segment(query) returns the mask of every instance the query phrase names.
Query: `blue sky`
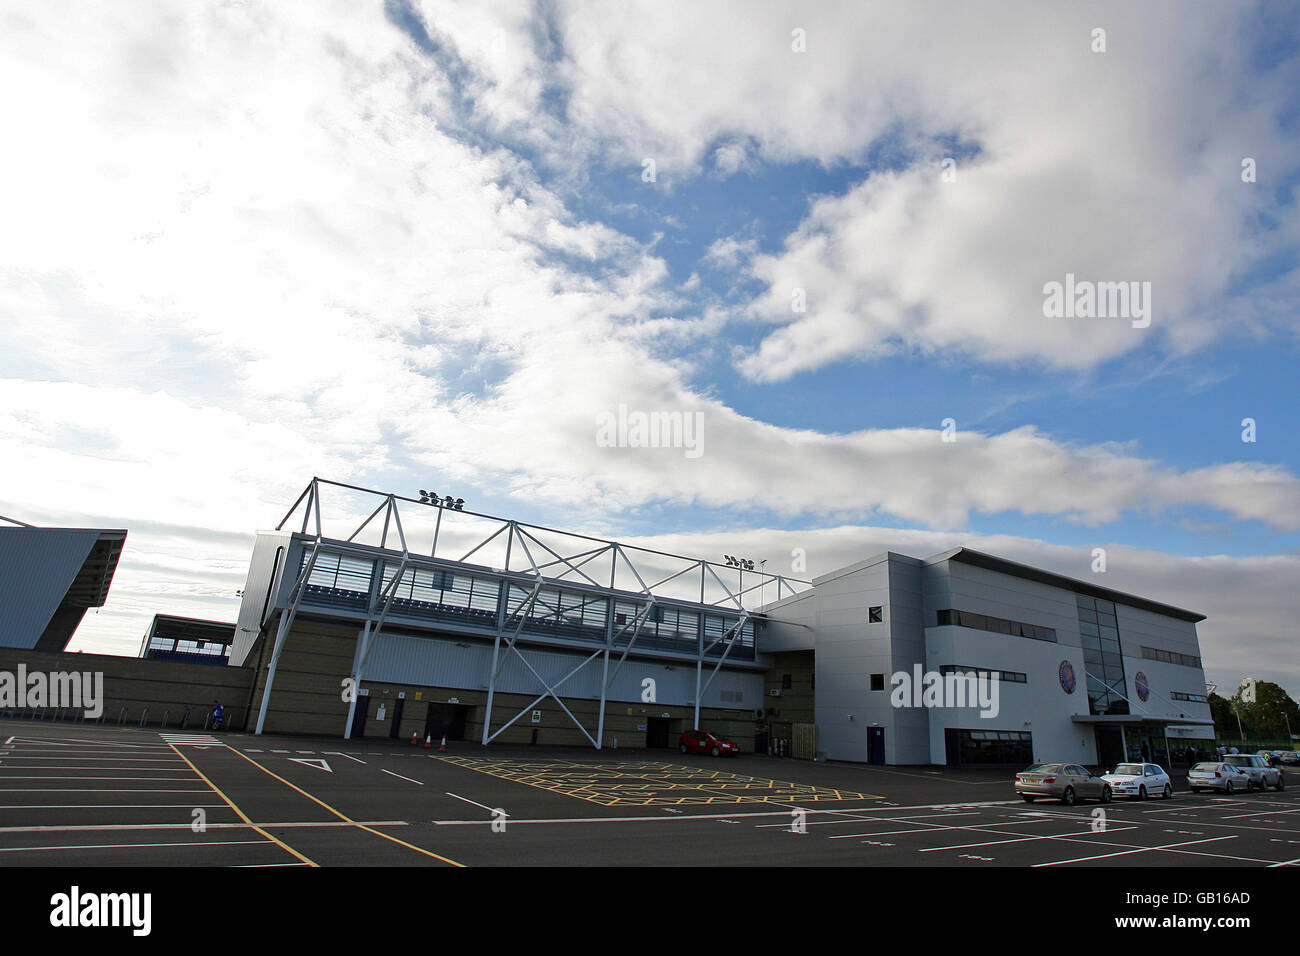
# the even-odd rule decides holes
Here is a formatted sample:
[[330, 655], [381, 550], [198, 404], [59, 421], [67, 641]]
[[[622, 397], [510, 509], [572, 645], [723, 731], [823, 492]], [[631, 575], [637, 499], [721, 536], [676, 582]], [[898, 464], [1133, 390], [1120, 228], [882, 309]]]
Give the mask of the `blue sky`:
[[[713, 4], [676, 16], [657, 5], [372, 2], [287, 11], [271, 4], [203, 5], [127, 18], [108, 10], [72, 19], [56, 2], [17, 9], [3, 40], [0, 81], [34, 94], [0, 107], [7, 138], [26, 145], [0, 159], [0, 199], [7, 210], [0, 283], [0, 451], [25, 465], [0, 479], [0, 513], [44, 524], [121, 524], [133, 530], [110, 605], [82, 629], [87, 646], [130, 651], [155, 611], [230, 618], [252, 531], [273, 524], [312, 474], [408, 493], [435, 484], [490, 512], [594, 533], [643, 537], [709, 556], [742, 546], [780, 566], [802, 545], [816, 574], [888, 546], [921, 555], [961, 542], [1084, 577], [1095, 546], [1113, 553], [1107, 584], [1210, 614], [1201, 632], [1215, 680], [1279, 674], [1299, 686], [1289, 583], [1300, 569], [1300, 455], [1295, 440], [1300, 228], [1300, 20], [1295, 3], [1197, 9], [1161, 3], [1054, 10], [1029, 2], [976, 11], [924, 4]], [[1090, 281], [1151, 282], [1153, 320], [1045, 318], [1042, 286], [1070, 272]], [[703, 415], [705, 452], [599, 446], [594, 423], [617, 406]], [[1245, 417], [1257, 421], [1257, 442], [1240, 441]], [[957, 421], [957, 442], [940, 441], [946, 418]], [[1242, 159], [1255, 161], [1256, 182], [1242, 182]]]

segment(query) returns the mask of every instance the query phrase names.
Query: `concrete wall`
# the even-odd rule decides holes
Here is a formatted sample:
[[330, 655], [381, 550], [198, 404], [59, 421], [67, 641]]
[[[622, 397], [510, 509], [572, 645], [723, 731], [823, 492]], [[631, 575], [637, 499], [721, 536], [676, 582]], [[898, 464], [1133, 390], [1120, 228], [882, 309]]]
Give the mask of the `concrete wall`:
[[126, 707], [125, 724], [138, 725], [148, 709], [148, 726], [158, 726], [166, 713], [169, 727], [177, 728], [188, 706], [190, 728], [201, 727], [215, 699], [225, 707], [228, 726], [238, 729], [243, 725], [252, 672], [249, 668], [223, 667], [107, 655], [72, 653], [52, 653], [0, 648], [0, 670], [16, 673], [19, 664], [25, 664], [27, 671], [102, 673], [104, 693], [103, 723], [117, 723]]
[[[455, 700], [471, 709], [466, 737], [477, 741], [482, 736], [492, 645], [476, 644], [463, 648], [452, 640], [381, 634], [373, 657], [364, 670], [358, 706], [367, 707], [366, 737], [389, 737], [396, 695], [405, 694], [398, 734], [402, 740], [424, 732], [428, 703]], [[342, 737], [347, 722], [348, 703], [343, 699], [343, 680], [351, 674], [359, 627], [299, 615], [286, 639], [268, 705], [264, 732]], [[625, 699], [607, 699], [605, 737], [619, 737], [619, 747], [645, 747], [647, 717], [669, 717], [677, 734], [693, 726], [695, 666], [642, 661], [629, 658], [613, 686]], [[746, 750], [753, 750], [754, 710], [761, 707], [762, 674], [721, 670], [703, 697], [701, 727], [732, 736]], [[535, 726], [543, 743], [591, 745], [550, 696], [535, 706], [543, 712], [540, 725], [531, 723], [531, 712], [497, 739], [505, 742], [530, 743]], [[537, 680], [512, 653], [494, 695], [492, 725], [494, 731], [544, 692]], [[558, 690], [566, 706], [596, 736], [601, 661], [594, 659]], [[579, 655], [524, 646], [523, 655], [552, 684], [584, 659]], [[260, 704], [271, 654], [267, 640], [253, 647], [250, 662], [257, 670], [253, 704], [254, 715]], [[656, 681], [656, 703], [641, 702], [642, 677], [651, 675]], [[724, 692], [741, 695], [732, 707], [722, 706]], [[379, 719], [379, 705], [385, 704], [384, 720]]]
[[[867, 760], [867, 727], [874, 724], [886, 727], [886, 760], [892, 761], [894, 711], [889, 703], [888, 677], [892, 669], [892, 641], [890, 629], [888, 561], [885, 554], [836, 573], [816, 579], [816, 607], [814, 623], [816, 628], [816, 722], [818, 726], [818, 748], [831, 759], [863, 762]], [[868, 624], [868, 608], [879, 605], [886, 608], [883, 623]], [[869, 690], [871, 673], [884, 673], [886, 690], [875, 692]]]
[[[998, 716], [985, 719], [978, 708], [953, 709], [937, 707], [930, 712], [929, 746], [931, 763], [946, 764], [945, 729], [952, 728], [975, 730], [1031, 732], [1035, 759], [1095, 764], [1095, 737], [1092, 728], [1071, 722], [1072, 715], [1088, 715], [1088, 704], [1081, 648], [967, 628], [947, 626], [927, 629], [927, 669], [937, 671], [944, 665], [962, 665], [1027, 674], [1027, 684], [999, 682]], [[1062, 690], [1059, 678], [1060, 661], [1071, 660], [1076, 676], [1076, 688], [1071, 695]]]

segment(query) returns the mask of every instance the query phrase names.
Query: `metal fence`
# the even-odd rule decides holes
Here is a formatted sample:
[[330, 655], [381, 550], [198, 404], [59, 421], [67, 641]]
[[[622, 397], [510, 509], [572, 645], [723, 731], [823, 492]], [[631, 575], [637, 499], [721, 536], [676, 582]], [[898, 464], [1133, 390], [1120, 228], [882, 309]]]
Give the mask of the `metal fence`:
[[[98, 717], [89, 717], [83, 708], [15, 708], [11, 707], [0, 710], [0, 717], [23, 720], [94, 724], [112, 726], [184, 730], [211, 730], [213, 721], [211, 705], [160, 704], [156, 702], [115, 702], [105, 705]], [[221, 730], [245, 729], [247, 717], [246, 709], [239, 707], [225, 707]]]

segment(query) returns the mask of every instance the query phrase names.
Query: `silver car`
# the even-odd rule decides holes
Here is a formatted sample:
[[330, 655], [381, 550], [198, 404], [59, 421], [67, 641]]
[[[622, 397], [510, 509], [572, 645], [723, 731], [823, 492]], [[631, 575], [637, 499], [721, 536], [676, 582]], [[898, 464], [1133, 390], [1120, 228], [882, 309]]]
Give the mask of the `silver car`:
[[1271, 766], [1264, 757], [1255, 754], [1251, 755], [1229, 755], [1224, 757], [1223, 761], [1248, 774], [1251, 779], [1251, 788], [1257, 788], [1262, 791], [1266, 790], [1270, 787], [1275, 787], [1278, 791], [1285, 789], [1285, 784], [1282, 770]]
[[1015, 791], [1026, 802], [1032, 802], [1039, 797], [1059, 799], [1067, 805], [1073, 805], [1078, 799], [1096, 799], [1103, 803], [1109, 803], [1112, 796], [1112, 788], [1104, 779], [1093, 774], [1081, 765], [1058, 763], [1038, 763], [1015, 775]]
[[1229, 794], [1250, 790], [1252, 786], [1250, 775], [1230, 764], [1219, 762], [1202, 762], [1193, 766], [1188, 774], [1188, 787], [1193, 792], [1198, 792], [1203, 789], [1219, 790]]

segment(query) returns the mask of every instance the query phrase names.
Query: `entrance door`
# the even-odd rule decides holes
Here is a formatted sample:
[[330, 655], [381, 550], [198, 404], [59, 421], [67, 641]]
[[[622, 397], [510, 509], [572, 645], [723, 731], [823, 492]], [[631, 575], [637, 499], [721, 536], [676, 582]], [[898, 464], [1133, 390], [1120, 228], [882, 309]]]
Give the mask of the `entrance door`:
[[673, 746], [670, 740], [670, 718], [656, 717], [647, 717], [646, 722], [646, 749], [667, 749]]
[[869, 764], [880, 765], [885, 765], [885, 729], [881, 727], [868, 727], [868, 751], [867, 758]]
[[350, 734], [351, 739], [363, 738], [367, 719], [369, 700], [369, 696], [357, 696], [356, 703]]
[[444, 736], [449, 740], [454, 741], [463, 740], [469, 707], [467, 705], [433, 702], [429, 702], [425, 725], [425, 735], [438, 744]]
[[1127, 759], [1125, 751], [1124, 731], [1122, 727], [1105, 727], [1097, 726], [1095, 732], [1098, 764], [1105, 768], [1111, 768]]
[[389, 736], [393, 739], [398, 738], [400, 731], [402, 714], [405, 700], [400, 698], [392, 702], [392, 707], [391, 724]]
[[945, 759], [948, 766], [956, 767], [961, 765], [960, 730], [953, 728], [945, 728]]

